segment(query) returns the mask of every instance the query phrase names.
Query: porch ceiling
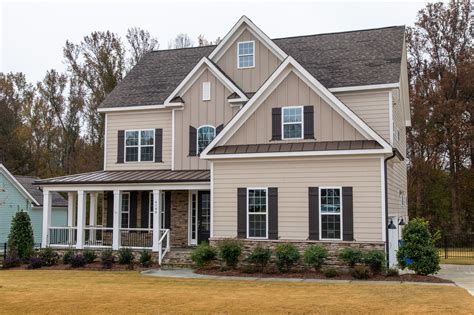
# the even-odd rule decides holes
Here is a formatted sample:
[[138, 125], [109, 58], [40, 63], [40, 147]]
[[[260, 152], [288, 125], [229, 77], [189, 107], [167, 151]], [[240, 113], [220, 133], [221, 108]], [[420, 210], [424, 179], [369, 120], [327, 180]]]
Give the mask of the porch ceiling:
[[205, 182], [210, 182], [210, 170], [182, 170], [178, 171], [166, 170], [134, 170], [132, 171], [101, 171], [77, 174], [38, 180], [33, 183], [42, 186], [46, 185], [69, 184], [125, 184], [148, 183], [158, 183]]

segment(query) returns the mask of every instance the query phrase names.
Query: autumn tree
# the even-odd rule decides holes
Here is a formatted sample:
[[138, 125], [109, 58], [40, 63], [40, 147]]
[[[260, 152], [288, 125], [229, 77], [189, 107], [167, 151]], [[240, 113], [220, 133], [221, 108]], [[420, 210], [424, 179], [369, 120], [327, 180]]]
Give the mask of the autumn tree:
[[169, 49], [174, 48], [184, 48], [193, 47], [194, 43], [187, 33], [181, 33], [179, 34], [178, 34], [174, 40], [170, 40], [168, 44], [168, 47]]
[[131, 68], [148, 52], [159, 48], [159, 43], [157, 38], [151, 36], [149, 32], [145, 30], [141, 29], [137, 27], [134, 27], [127, 30], [126, 38], [129, 45], [129, 52], [130, 56], [129, 61], [129, 67]]

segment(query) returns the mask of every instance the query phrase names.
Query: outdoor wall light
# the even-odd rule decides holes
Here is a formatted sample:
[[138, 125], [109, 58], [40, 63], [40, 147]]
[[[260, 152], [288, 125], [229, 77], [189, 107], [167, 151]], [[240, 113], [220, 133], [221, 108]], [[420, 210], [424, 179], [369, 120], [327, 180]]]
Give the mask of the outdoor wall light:
[[388, 226], [388, 229], [396, 229], [396, 227], [393, 222], [393, 220], [390, 220], [390, 222]]
[[401, 226], [406, 225], [406, 224], [403, 218], [402, 217], [398, 224], [399, 225]]

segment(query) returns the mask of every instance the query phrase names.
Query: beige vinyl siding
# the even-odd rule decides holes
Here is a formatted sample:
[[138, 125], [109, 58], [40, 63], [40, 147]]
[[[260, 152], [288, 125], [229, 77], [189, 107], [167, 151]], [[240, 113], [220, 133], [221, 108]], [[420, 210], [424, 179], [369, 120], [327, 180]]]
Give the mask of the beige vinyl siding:
[[239, 128], [235, 134], [230, 138], [226, 144], [256, 144], [273, 143], [276, 141], [271, 141], [272, 135], [272, 108], [276, 107], [314, 105], [314, 129], [316, 141], [364, 140], [365, 138], [355, 128], [334, 110], [312, 89], [295, 74], [291, 72], [278, 86], [243, 125]]
[[378, 90], [376, 91], [364, 91], [356, 92], [334, 93], [337, 97], [355, 113], [376, 132], [388, 142], [390, 142], [390, 132], [389, 109], [389, 90]]
[[[409, 88], [408, 75], [407, 54], [406, 43], [404, 42], [402, 54], [401, 68], [400, 83], [400, 97], [401, 103], [403, 107], [403, 112], [405, 121], [410, 120], [410, 115], [411, 115], [410, 111], [409, 98]], [[406, 121], [405, 124], [406, 126]]]
[[[268, 48], [247, 30], [244, 30], [242, 34], [235, 40], [231, 43], [227, 50], [217, 62], [218, 66], [245, 92], [256, 92], [263, 83], [273, 72], [281, 62], [279, 60]], [[244, 69], [238, 69], [237, 52], [237, 43], [244, 41], [255, 41], [255, 67]], [[237, 32], [241, 32], [240, 28]]]
[[[167, 110], [145, 110], [143, 111], [133, 111], [127, 112], [107, 113], [106, 140], [106, 157], [105, 170], [139, 170], [162, 169], [171, 169], [171, 144], [172, 132], [171, 111]], [[155, 129], [158, 128], [163, 128], [163, 163], [147, 162], [139, 162], [117, 163], [117, 152], [118, 130], [132, 130]]]
[[[393, 146], [399, 150], [404, 157], [406, 156], [406, 133], [404, 111], [403, 104], [401, 103], [399, 89], [392, 89], [392, 112], [394, 127]], [[399, 139], [396, 140], [395, 133], [398, 128], [399, 134]]]
[[[197, 156], [189, 156], [189, 125], [197, 129], [203, 125], [211, 125], [216, 127], [222, 124], [226, 124], [238, 111], [239, 107], [233, 107], [228, 103], [227, 98], [232, 92], [227, 89], [209, 70], [205, 70], [187, 91], [183, 94], [184, 106], [183, 110], [175, 110], [175, 170], [190, 169], [209, 169], [209, 162], [201, 159]], [[211, 88], [211, 99], [208, 101], [202, 101], [202, 82], [210, 82]]]
[[237, 187], [278, 187], [278, 227], [280, 239], [307, 239], [309, 231], [308, 224], [308, 187], [339, 186], [353, 186], [354, 224], [354, 236], [356, 241], [382, 241], [382, 236], [381, 157], [371, 157], [367, 156], [353, 157], [318, 157], [241, 160], [213, 161], [213, 237], [235, 237], [237, 233]]
[[[397, 157], [388, 162], [387, 168], [388, 194], [388, 211], [389, 215], [404, 216], [408, 216], [407, 204], [408, 200], [407, 195], [407, 166], [405, 161], [399, 161]], [[403, 208], [400, 204], [399, 192], [402, 191], [405, 193], [405, 205]]]

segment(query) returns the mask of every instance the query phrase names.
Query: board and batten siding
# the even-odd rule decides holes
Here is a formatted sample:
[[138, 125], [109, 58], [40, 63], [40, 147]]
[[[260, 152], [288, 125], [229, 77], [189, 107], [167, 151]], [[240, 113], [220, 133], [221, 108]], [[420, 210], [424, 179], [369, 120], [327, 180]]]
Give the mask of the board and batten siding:
[[[187, 91], [181, 96], [184, 101], [184, 108], [179, 110], [175, 110], [174, 116], [175, 122], [175, 170], [192, 169], [209, 169], [209, 162], [201, 159], [197, 156], [189, 156], [189, 127], [191, 126], [197, 129], [201, 126], [206, 125], [211, 125], [214, 127], [228, 123], [239, 110], [238, 106], [232, 107], [226, 99], [232, 92], [223, 85], [209, 70], [205, 70]], [[211, 97], [209, 101], [203, 101], [202, 92], [202, 86], [203, 82], [210, 82]]]
[[280, 239], [288, 239], [307, 240], [309, 235], [308, 208], [308, 187], [341, 186], [353, 186], [354, 236], [355, 241], [382, 241], [381, 157], [361, 156], [349, 156], [345, 157], [316, 157], [232, 160], [213, 161], [213, 237], [237, 237], [237, 188], [242, 187], [278, 187], [278, 231]]
[[[317, 141], [362, 140], [366, 138], [358, 132], [355, 128], [334, 110], [312, 89], [294, 73], [292, 71], [278, 86], [250, 117], [227, 142], [226, 145], [275, 143], [277, 141], [272, 140], [272, 108], [288, 106], [295, 106], [314, 105], [314, 134]], [[299, 140], [290, 140], [293, 142]]]
[[[244, 32], [235, 40], [231, 43], [227, 50], [216, 63], [244, 92], [256, 92], [265, 81], [281, 63], [277, 57], [261, 42], [251, 34], [248, 30], [244, 30]], [[237, 56], [238, 43], [243, 41], [255, 41], [255, 67], [252, 68], [238, 69]], [[237, 32], [241, 30], [240, 28]]]
[[[106, 140], [106, 157], [105, 170], [140, 170], [163, 169], [171, 169], [171, 149], [172, 127], [172, 116], [170, 110], [145, 110], [141, 111], [133, 111], [127, 112], [107, 113]], [[158, 128], [163, 129], [163, 148], [162, 153], [163, 159], [163, 163], [147, 162], [133, 162], [117, 163], [118, 130], [132, 130], [155, 129]]]

